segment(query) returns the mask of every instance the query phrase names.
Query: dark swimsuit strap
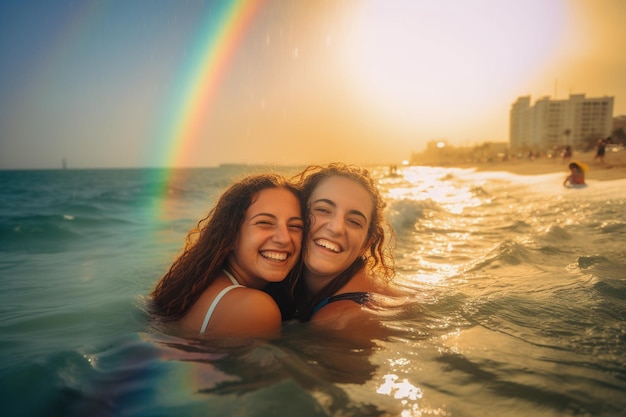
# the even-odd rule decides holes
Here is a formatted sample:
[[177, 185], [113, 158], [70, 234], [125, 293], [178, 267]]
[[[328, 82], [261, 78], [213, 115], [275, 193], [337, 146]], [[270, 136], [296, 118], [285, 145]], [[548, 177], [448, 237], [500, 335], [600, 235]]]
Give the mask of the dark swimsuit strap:
[[314, 309], [313, 314], [314, 314], [322, 308], [328, 304], [333, 302], [345, 300], [352, 301], [356, 302], [358, 304], [363, 305], [369, 301], [370, 294], [367, 292], [350, 292], [341, 294], [340, 294], [323, 299]]

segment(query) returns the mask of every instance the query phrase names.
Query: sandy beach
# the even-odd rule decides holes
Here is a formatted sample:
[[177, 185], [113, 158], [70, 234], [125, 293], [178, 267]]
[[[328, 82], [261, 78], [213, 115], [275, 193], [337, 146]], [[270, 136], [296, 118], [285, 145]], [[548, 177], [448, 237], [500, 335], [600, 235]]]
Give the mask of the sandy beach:
[[[534, 159], [516, 160], [494, 162], [477, 164], [472, 164], [480, 171], [504, 171], [522, 175], [533, 175], [562, 172], [564, 176], [569, 175], [568, 163], [561, 158], [552, 159], [544, 158], [538, 158]], [[613, 180], [626, 178], [626, 150], [621, 148], [616, 153], [607, 149], [603, 164], [594, 160], [595, 155], [595, 151], [583, 153], [574, 153], [573, 157], [570, 161], [579, 161], [587, 165], [588, 169], [585, 175], [586, 179], [591, 180]]]

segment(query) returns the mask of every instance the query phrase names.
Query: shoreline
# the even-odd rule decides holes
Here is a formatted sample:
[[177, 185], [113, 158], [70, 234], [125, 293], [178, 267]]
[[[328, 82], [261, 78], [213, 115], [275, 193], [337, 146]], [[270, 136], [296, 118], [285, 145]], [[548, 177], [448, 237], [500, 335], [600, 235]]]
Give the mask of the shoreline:
[[588, 168], [585, 174], [585, 180], [597, 180], [604, 181], [622, 179], [626, 178], [626, 150], [621, 150], [617, 152], [607, 152], [604, 159], [604, 163], [594, 161], [595, 151], [574, 154], [570, 161], [566, 162], [560, 157], [555, 159], [542, 158], [504, 161], [489, 162], [470, 164], [455, 164], [449, 165], [464, 168], [474, 168], [478, 171], [503, 171], [519, 175], [537, 175], [555, 173], [563, 173], [564, 177], [570, 174], [567, 164], [571, 161], [579, 161], [588, 166]]

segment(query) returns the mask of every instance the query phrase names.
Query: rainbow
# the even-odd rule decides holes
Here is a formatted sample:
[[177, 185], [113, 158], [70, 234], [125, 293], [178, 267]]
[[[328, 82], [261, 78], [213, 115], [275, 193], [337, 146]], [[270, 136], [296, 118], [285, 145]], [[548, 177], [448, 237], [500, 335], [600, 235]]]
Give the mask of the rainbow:
[[222, 78], [240, 42], [261, 6], [264, 0], [232, 0], [213, 4], [218, 10], [211, 10], [200, 24], [199, 32], [194, 38], [190, 56], [178, 78], [180, 82], [175, 89], [178, 93], [168, 101], [166, 126], [159, 126], [159, 138], [155, 150], [161, 152], [157, 159], [164, 168], [159, 193], [161, 197], [165, 197], [173, 177], [173, 168], [183, 166], [188, 156], [192, 153], [204, 127], [204, 122]]

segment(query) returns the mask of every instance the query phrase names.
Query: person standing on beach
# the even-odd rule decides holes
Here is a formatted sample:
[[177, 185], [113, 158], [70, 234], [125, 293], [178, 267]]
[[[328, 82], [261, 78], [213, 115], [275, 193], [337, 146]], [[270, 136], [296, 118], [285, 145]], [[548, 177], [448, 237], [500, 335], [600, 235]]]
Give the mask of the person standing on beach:
[[300, 190], [283, 176], [272, 174], [248, 176], [229, 187], [221, 196], [215, 206], [203, 220], [188, 234], [186, 247], [151, 293], [153, 313], [164, 322], [174, 322], [182, 328], [195, 334], [217, 337], [271, 337], [279, 333], [281, 325], [280, 309], [269, 295], [260, 290], [269, 283], [282, 281], [290, 274], [299, 275], [299, 261], [304, 230], [303, 203]]
[[601, 138], [598, 141], [597, 145], [597, 149], [594, 161], [598, 161], [598, 159], [600, 163], [604, 163], [604, 158], [606, 149], [606, 145], [608, 141]]
[[571, 160], [572, 156], [572, 149], [570, 145], [567, 145], [564, 150], [563, 155], [563, 160], [566, 164], [567, 163]]

